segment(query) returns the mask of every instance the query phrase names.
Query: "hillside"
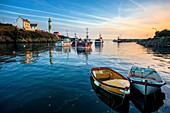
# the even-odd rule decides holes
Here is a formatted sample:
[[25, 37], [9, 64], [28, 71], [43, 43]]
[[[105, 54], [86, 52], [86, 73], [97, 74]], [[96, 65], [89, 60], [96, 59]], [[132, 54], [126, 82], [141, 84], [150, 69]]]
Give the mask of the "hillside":
[[41, 30], [31, 31], [26, 31], [22, 29], [18, 29], [18, 28], [10, 24], [4, 24], [0, 23], [0, 43], [37, 43], [52, 42], [56, 42], [59, 38], [54, 35], [47, 32]]

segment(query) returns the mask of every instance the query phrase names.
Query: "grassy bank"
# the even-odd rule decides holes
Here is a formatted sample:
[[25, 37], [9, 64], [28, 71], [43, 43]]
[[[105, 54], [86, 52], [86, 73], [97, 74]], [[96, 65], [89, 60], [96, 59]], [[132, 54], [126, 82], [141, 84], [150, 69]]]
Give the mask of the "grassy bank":
[[22, 29], [18, 29], [18, 28], [10, 24], [4, 24], [0, 23], [0, 43], [41, 43], [52, 42], [56, 42], [59, 38], [52, 34], [45, 31], [40, 30], [32, 31], [27, 31]]

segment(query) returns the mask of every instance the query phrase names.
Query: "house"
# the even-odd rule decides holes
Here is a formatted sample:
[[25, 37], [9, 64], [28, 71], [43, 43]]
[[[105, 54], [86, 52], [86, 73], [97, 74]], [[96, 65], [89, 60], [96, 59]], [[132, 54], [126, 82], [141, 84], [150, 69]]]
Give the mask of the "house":
[[30, 24], [31, 28], [31, 30], [38, 30], [38, 24]]
[[17, 26], [19, 29], [30, 30], [31, 26], [30, 28], [30, 21], [29, 23], [28, 19], [24, 19], [20, 17], [18, 17], [16, 21], [17, 25]]
[[19, 29], [30, 30], [38, 30], [38, 24], [30, 24], [30, 21], [27, 19], [25, 19], [20, 16], [16, 19], [17, 26]]

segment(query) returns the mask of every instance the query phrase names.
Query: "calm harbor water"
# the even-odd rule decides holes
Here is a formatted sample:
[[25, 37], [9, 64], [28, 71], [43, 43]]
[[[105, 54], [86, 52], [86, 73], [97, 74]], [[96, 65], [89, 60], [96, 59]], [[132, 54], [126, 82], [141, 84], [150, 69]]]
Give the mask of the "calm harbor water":
[[[55, 44], [21, 44], [17, 45], [9, 44], [1, 44], [0, 47], [0, 113], [74, 113], [111, 113], [120, 112], [139, 113], [145, 111], [149, 112], [170, 113], [170, 52], [169, 48], [157, 49], [146, 48], [135, 43], [122, 43], [118, 44], [110, 41], [105, 41], [103, 46], [99, 47], [91, 46], [93, 48], [82, 51], [72, 47], [55, 47]], [[165, 81], [167, 84], [161, 88], [161, 91], [153, 98], [149, 97], [146, 104], [143, 96], [136, 91], [127, 98], [124, 102], [113, 95], [107, 94], [99, 89], [96, 89], [91, 82], [90, 76], [91, 76], [90, 71], [92, 67], [110, 67], [126, 77], [128, 72], [132, 65], [155, 68]], [[16, 54], [12, 53], [16, 50]]]

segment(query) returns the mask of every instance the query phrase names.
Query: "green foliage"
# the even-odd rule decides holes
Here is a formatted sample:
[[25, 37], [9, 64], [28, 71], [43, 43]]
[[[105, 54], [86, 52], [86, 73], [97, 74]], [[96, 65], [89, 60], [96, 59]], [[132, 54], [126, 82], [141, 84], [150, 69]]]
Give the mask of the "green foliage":
[[165, 30], [155, 32], [155, 37], [154, 35], [155, 38], [160, 37], [165, 37], [165, 38], [170, 36], [170, 30], [164, 29]]
[[10, 43], [8, 42], [12, 43], [10, 42], [23, 43], [30, 43], [34, 42], [38, 43], [45, 42], [55, 42], [60, 38], [58, 37], [57, 37], [54, 35], [50, 33], [38, 30], [34, 31], [26, 31], [22, 29], [18, 29], [15, 27], [11, 25], [5, 24], [0, 24], [0, 43]]

